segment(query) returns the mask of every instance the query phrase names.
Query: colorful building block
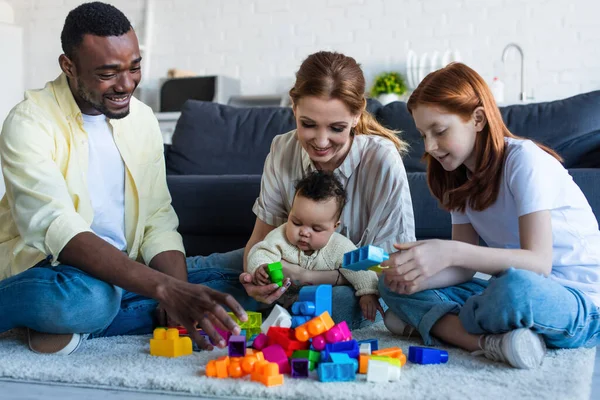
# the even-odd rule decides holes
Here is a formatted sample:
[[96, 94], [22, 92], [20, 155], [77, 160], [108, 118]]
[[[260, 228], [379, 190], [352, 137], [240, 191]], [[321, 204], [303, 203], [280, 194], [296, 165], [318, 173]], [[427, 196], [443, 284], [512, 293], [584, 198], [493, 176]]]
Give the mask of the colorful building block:
[[210, 360], [207, 365], [205, 372], [206, 376], [210, 377], [221, 378], [225, 378], [229, 377], [229, 369], [230, 361], [229, 357], [225, 356], [219, 358], [216, 360]]
[[386, 382], [399, 381], [401, 372], [401, 368], [390, 364], [384, 361], [374, 360], [369, 360], [367, 376], [367, 381], [370, 382], [382, 383]]
[[405, 365], [406, 361], [406, 356], [399, 347], [389, 347], [391, 348], [386, 348], [377, 350], [372, 352], [373, 357], [374, 356], [385, 356], [400, 360], [400, 362], [401, 366]]
[[378, 349], [378, 340], [376, 339], [364, 339], [366, 340], [362, 340], [358, 341], [358, 344], [369, 343], [371, 346], [371, 351], [377, 351]]
[[227, 312], [231, 317], [240, 327], [242, 329], [246, 330], [246, 335], [249, 339], [250, 332], [253, 328], [255, 330], [260, 328], [262, 321], [262, 314], [259, 312], [247, 311], [248, 319], [246, 322], [241, 322], [233, 312]]
[[279, 366], [279, 374], [285, 374], [290, 373], [290, 366], [287, 354], [284, 350], [280, 345], [274, 344], [276, 345], [271, 345], [263, 349], [262, 352], [265, 360], [275, 363]]
[[275, 305], [273, 309], [267, 319], [262, 323], [261, 328], [262, 333], [267, 333], [270, 327], [281, 327], [290, 328], [292, 324], [292, 318], [288, 311], [284, 308], [279, 305]]
[[357, 359], [359, 358], [359, 349], [358, 344], [356, 340], [351, 340], [349, 341], [327, 344], [325, 349], [321, 353], [321, 360], [328, 360], [330, 357], [329, 353], [346, 353], [349, 357]]
[[150, 339], [150, 354], [154, 356], [173, 357], [178, 357], [192, 354], [192, 340], [188, 337], [180, 337], [178, 329], [174, 328], [167, 329], [163, 328], [156, 328], [153, 333], [153, 339]]
[[330, 330], [325, 333], [325, 338], [328, 343], [335, 343], [343, 341], [351, 340], [352, 338], [351, 332], [348, 327], [346, 321], [342, 321], [334, 326]]
[[448, 363], [448, 355], [447, 351], [431, 348], [416, 346], [409, 346], [409, 356], [408, 358], [410, 362], [420, 364], [433, 364]]
[[246, 354], [246, 337], [241, 335], [233, 335], [229, 338], [228, 349], [228, 353], [230, 357], [244, 357]]
[[347, 353], [329, 353], [329, 359], [328, 361], [338, 364], [352, 364], [354, 367], [354, 372], [358, 371], [359, 364], [357, 359], [351, 358], [349, 357]]
[[268, 338], [266, 334], [260, 333], [253, 341], [253, 347], [258, 350], [262, 350], [263, 348], [267, 347], [268, 343]]
[[297, 301], [292, 306], [292, 314], [298, 316], [309, 316], [314, 317], [320, 315], [326, 311], [331, 315], [332, 313], [332, 285], [318, 285], [314, 286], [305, 286], [300, 289]]
[[254, 370], [251, 375], [251, 380], [254, 381], [259, 382], [269, 387], [275, 386], [282, 385], [284, 381], [283, 375], [279, 373], [279, 366], [275, 363], [271, 363], [265, 360], [261, 361], [257, 361], [254, 366]]
[[359, 353], [362, 355], [370, 355], [371, 353], [371, 344], [369, 343], [363, 343], [359, 344]]
[[352, 381], [356, 379], [356, 375], [355, 370], [353, 364], [349, 363], [345, 364], [339, 364], [331, 362], [327, 362], [325, 363], [320, 363], [317, 370], [319, 381], [324, 382], [347, 381]]
[[342, 267], [353, 270], [364, 270], [377, 265], [389, 259], [389, 254], [379, 247], [368, 245], [369, 246], [364, 246], [356, 250], [345, 253], [343, 257]]
[[292, 378], [307, 378], [309, 375], [309, 359], [291, 359], [291, 374]]
[[292, 323], [291, 328], [295, 328], [307, 322], [311, 319], [311, 316], [297, 315], [293, 315], [292, 318]]
[[287, 328], [275, 327], [271, 327], [267, 333], [268, 339], [268, 345], [278, 344], [284, 349], [288, 357], [292, 356], [293, 352], [296, 350], [304, 350], [309, 348], [310, 344], [309, 342], [303, 342], [296, 340], [295, 333], [294, 329]]
[[334, 326], [334, 323], [328, 311], [325, 312], [300, 326], [295, 329], [295, 335], [298, 340], [304, 342], [313, 337], [322, 334], [326, 332]]
[[267, 272], [272, 282], [277, 284], [280, 288], [282, 286], [284, 278], [281, 262], [276, 262], [274, 263], [268, 264], [267, 268]]
[[295, 350], [291, 358], [292, 360], [297, 359], [307, 359], [309, 362], [309, 369], [310, 371], [314, 370], [317, 365], [321, 360], [321, 356], [318, 351], [306, 350]]

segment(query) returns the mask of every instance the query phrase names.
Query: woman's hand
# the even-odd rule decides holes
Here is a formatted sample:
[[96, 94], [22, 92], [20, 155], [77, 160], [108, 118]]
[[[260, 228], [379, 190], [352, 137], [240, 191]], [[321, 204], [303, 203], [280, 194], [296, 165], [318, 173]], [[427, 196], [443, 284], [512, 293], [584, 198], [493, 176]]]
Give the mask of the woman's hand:
[[258, 286], [253, 283], [253, 277], [250, 273], [244, 272], [239, 277], [241, 283], [249, 296], [260, 302], [267, 304], [271, 304], [278, 300], [289, 287], [291, 282], [289, 278], [284, 279], [282, 288], [275, 284], [271, 284], [263, 286]]
[[385, 284], [394, 292], [404, 294], [411, 294], [419, 291], [425, 281], [432, 276], [451, 266], [451, 252], [449, 241], [434, 239], [394, 245], [399, 251], [390, 255], [390, 259], [381, 264], [390, 268], [383, 271]]

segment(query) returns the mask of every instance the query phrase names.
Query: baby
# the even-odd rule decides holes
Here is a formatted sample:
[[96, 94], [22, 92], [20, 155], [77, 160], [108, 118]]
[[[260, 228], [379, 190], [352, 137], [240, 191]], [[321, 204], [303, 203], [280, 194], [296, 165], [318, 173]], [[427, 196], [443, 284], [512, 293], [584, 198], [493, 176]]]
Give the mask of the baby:
[[[372, 271], [354, 271], [341, 268], [343, 256], [346, 252], [353, 251], [356, 247], [349, 239], [334, 231], [340, 225], [340, 217], [346, 201], [346, 192], [339, 180], [331, 172], [313, 171], [296, 184], [296, 192], [287, 222], [270, 232], [264, 240], [253, 246], [248, 255], [248, 272], [254, 275], [255, 284], [264, 285], [271, 283], [266, 268], [268, 264], [284, 260], [310, 271], [338, 270], [356, 290], [356, 296], [360, 296], [360, 305], [366, 319], [375, 320], [377, 310], [384, 314], [378, 299], [378, 275]], [[283, 303], [289, 307], [289, 299]]]

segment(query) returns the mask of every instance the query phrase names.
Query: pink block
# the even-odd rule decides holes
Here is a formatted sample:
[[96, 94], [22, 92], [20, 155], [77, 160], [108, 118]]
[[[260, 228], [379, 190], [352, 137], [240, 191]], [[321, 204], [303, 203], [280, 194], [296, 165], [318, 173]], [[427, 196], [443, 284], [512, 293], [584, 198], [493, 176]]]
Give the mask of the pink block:
[[268, 336], [264, 334], [261, 333], [254, 339], [252, 347], [255, 349], [260, 350], [265, 349], [263, 348], [267, 347], [268, 341]]
[[324, 335], [319, 335], [312, 338], [312, 346], [313, 346], [315, 350], [320, 351], [324, 350], [326, 346], [326, 340]]
[[231, 332], [227, 331], [225, 331], [216, 326], [214, 326], [215, 330], [222, 336], [225, 341], [226, 345], [227, 344], [229, 343], [229, 339], [231, 336], [232, 335]]
[[350, 331], [347, 325], [346, 321], [343, 321], [331, 328], [330, 330], [326, 332], [325, 336], [327, 343], [335, 343], [344, 341], [351, 340], [352, 336]]
[[290, 374], [291, 370], [288, 358], [283, 348], [279, 345], [275, 344], [262, 349], [263, 355], [266, 361], [277, 363], [279, 366], [279, 374]]

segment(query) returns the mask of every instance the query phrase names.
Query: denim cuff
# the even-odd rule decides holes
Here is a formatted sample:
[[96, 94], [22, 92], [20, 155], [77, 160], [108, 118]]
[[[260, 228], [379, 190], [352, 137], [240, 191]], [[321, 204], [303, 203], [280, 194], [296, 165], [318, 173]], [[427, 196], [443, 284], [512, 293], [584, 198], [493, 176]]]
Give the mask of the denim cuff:
[[445, 302], [436, 305], [429, 310], [422, 318], [417, 328], [426, 346], [434, 346], [442, 344], [441, 342], [430, 335], [430, 331], [437, 321], [445, 315], [450, 313], [454, 314], [458, 314], [460, 310], [459, 304]]

